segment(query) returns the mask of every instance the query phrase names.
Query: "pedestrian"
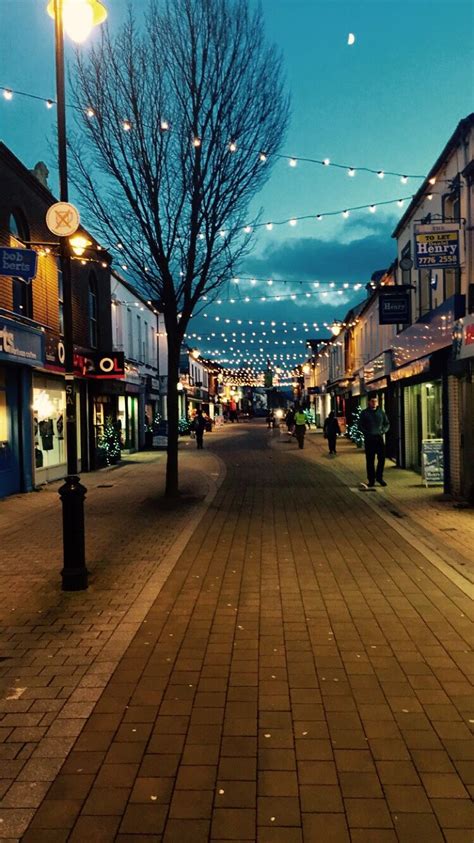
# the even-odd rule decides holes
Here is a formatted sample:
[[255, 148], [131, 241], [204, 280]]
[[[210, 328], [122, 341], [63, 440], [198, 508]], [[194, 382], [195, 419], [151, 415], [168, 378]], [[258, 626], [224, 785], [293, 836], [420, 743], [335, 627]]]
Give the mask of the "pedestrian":
[[295, 415], [294, 411], [292, 407], [290, 407], [287, 412], [286, 414], [285, 421], [287, 428], [288, 433], [291, 434], [293, 431], [295, 420]]
[[336, 441], [341, 432], [340, 429], [339, 424], [335, 415], [334, 411], [331, 411], [324, 422], [323, 433], [328, 442], [329, 455], [336, 455]]
[[295, 412], [294, 420], [295, 424], [295, 435], [300, 449], [304, 449], [304, 439], [306, 430], [307, 420], [306, 414], [304, 412], [300, 407]]
[[198, 409], [193, 423], [195, 432], [196, 438], [197, 449], [203, 449], [203, 440], [204, 432], [206, 428], [206, 422], [203, 416], [202, 410]]
[[274, 425], [274, 415], [273, 410], [269, 410], [266, 419], [266, 421], [268, 429], [273, 429]]
[[[389, 430], [390, 424], [387, 416], [383, 409], [378, 406], [378, 398], [376, 393], [370, 393], [368, 399], [368, 407], [361, 412], [359, 419], [359, 427], [364, 436], [367, 473], [367, 483], [361, 483], [361, 489], [374, 488], [376, 480], [380, 486], [386, 487], [387, 483], [383, 478], [385, 459], [385, 448], [384, 435]], [[375, 460], [377, 456], [377, 466], [375, 469]]]

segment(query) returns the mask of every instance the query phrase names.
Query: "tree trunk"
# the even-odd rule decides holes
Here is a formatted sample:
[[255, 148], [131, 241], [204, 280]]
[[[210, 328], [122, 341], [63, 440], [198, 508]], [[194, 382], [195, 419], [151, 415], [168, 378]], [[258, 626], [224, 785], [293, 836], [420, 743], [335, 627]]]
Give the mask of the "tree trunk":
[[176, 497], [178, 493], [178, 440], [179, 436], [178, 425], [179, 420], [178, 405], [178, 392], [177, 387], [179, 376], [179, 344], [175, 343], [168, 332], [168, 373], [167, 396], [168, 426], [168, 439], [165, 496], [171, 498]]

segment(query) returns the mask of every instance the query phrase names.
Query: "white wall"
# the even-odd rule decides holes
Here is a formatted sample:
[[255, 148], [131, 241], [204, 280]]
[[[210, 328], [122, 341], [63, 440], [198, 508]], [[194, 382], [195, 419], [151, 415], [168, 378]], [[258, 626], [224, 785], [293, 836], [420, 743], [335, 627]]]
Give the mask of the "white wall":
[[140, 374], [156, 376], [158, 369], [158, 347], [157, 340], [158, 318], [152, 307], [132, 293], [128, 288], [112, 275], [111, 279], [112, 313], [112, 333], [114, 350], [123, 351], [126, 359], [135, 362], [140, 370]]

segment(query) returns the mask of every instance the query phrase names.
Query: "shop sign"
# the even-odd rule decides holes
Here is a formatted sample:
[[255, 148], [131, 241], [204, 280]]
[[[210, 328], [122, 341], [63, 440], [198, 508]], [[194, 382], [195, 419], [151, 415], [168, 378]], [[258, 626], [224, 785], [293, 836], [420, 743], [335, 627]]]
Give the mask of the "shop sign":
[[464, 359], [474, 356], [474, 315], [458, 320], [455, 324], [453, 332], [453, 356], [455, 360]]
[[379, 298], [379, 325], [407, 324], [411, 322], [411, 289], [403, 288], [398, 289], [394, 286], [380, 291]]
[[64, 372], [65, 352], [64, 344], [61, 338], [50, 332], [45, 332], [45, 367], [61, 371]]
[[16, 362], [24, 365], [35, 366], [43, 364], [44, 354], [44, 342], [43, 333], [9, 320], [0, 318], [0, 362]]
[[73, 360], [74, 373], [86, 377], [90, 377], [100, 379], [110, 379], [123, 378], [125, 374], [124, 352], [114, 352], [109, 355], [91, 354], [84, 354], [75, 352]]
[[415, 225], [415, 267], [419, 269], [428, 268], [454, 268], [460, 266], [460, 227], [452, 223], [427, 224]]
[[426, 486], [433, 484], [443, 484], [444, 480], [444, 460], [443, 439], [428, 439], [422, 441], [422, 476]]
[[415, 323], [393, 338], [393, 362], [395, 367], [399, 367], [411, 361], [424, 357], [452, 344], [452, 334], [455, 321], [463, 317], [465, 310], [465, 296], [457, 294], [447, 299], [440, 305], [423, 316]]
[[17, 277], [28, 283], [36, 276], [37, 268], [37, 253], [35, 250], [19, 248], [0, 248], [0, 276], [6, 276]]
[[147, 388], [149, 392], [159, 392], [160, 388], [160, 384], [158, 379], [151, 376], [148, 376], [147, 381]]

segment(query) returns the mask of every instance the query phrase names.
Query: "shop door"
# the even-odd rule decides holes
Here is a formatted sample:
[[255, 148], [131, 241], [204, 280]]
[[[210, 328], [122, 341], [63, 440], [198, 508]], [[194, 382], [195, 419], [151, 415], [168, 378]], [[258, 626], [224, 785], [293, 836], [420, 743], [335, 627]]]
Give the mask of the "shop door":
[[19, 404], [18, 385], [16, 379], [7, 369], [0, 367], [0, 498], [21, 491], [21, 479], [19, 443], [18, 402]]

